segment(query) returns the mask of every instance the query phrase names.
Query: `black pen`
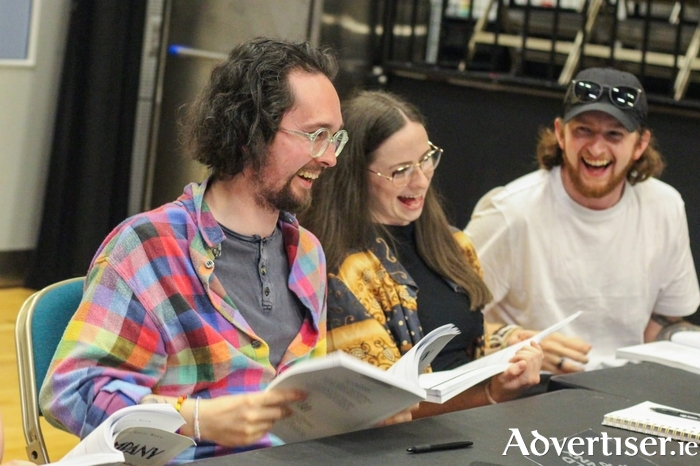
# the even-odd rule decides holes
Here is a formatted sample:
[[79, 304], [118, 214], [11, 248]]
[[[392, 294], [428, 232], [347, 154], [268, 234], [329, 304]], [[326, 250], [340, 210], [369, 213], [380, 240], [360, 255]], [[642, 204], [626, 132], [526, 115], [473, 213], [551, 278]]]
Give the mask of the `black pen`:
[[667, 415], [688, 419], [696, 421], [700, 421], [700, 415], [693, 413], [674, 410], [673, 409], [661, 408], [652, 407], [650, 409], [656, 412]]
[[414, 453], [423, 453], [437, 451], [465, 448], [471, 447], [474, 443], [471, 441], [458, 441], [460, 442], [455, 442], [439, 444], [425, 444], [413, 446], [407, 448], [407, 452]]

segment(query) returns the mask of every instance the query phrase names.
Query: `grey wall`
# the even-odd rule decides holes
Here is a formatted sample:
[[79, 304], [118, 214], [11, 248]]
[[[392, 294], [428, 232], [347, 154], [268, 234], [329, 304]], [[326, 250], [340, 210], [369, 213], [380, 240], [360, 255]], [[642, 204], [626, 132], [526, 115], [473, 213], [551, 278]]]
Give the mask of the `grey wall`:
[[[70, 14], [71, 0], [30, 0], [32, 5], [32, 27], [28, 40], [28, 60], [0, 60], [0, 197], [2, 204], [0, 211], [0, 286], [14, 286], [22, 284], [31, 252], [35, 249], [41, 219], [61, 71]], [[308, 22], [312, 11], [322, 6], [321, 0], [173, 0], [163, 2], [170, 5], [170, 20], [165, 29], [170, 33], [163, 38], [166, 44], [179, 44], [225, 54], [235, 45], [250, 37], [261, 35], [302, 40], [312, 38], [314, 31]], [[201, 180], [203, 173], [199, 166], [182, 158], [178, 149], [176, 126], [176, 118], [181, 105], [191, 100], [205, 82], [215, 61], [171, 56], [166, 56], [161, 86], [156, 96], [156, 127], [149, 128], [149, 117], [136, 122], [152, 135], [143, 192], [138, 194], [142, 210], [175, 199], [187, 182]], [[25, 33], [19, 29], [17, 40], [21, 43]], [[26, 7], [27, 0], [18, 0], [20, 5]]]
[[[202, 0], [194, 2], [189, 0], [174, 0], [172, 4], [166, 41], [170, 45], [182, 45], [204, 51], [226, 54], [236, 45], [251, 37], [263, 36], [302, 40], [309, 39], [309, 20], [314, 4], [313, 0]], [[219, 60], [168, 55], [165, 60], [162, 78], [162, 101], [153, 135], [155, 142], [154, 151], [151, 155], [151, 167], [147, 182], [148, 190], [145, 194], [144, 209], [171, 201], [180, 195], [184, 186], [192, 181], [201, 181], [205, 173], [200, 165], [184, 158], [180, 153], [177, 132], [177, 119], [181, 106], [192, 100], [208, 80], [212, 68]]]
[[68, 22], [70, 0], [33, 0], [32, 19], [27, 60], [0, 60], [0, 197], [2, 204], [0, 211], [0, 286], [10, 283], [15, 284], [23, 270], [29, 251], [33, 250], [36, 244], [42, 209], [59, 83]]

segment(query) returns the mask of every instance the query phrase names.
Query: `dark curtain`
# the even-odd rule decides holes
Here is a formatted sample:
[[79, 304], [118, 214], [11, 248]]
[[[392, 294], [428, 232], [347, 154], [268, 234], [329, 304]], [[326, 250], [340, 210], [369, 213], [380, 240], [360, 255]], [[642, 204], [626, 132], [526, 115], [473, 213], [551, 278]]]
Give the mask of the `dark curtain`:
[[85, 274], [95, 252], [106, 235], [127, 216], [132, 143], [138, 91], [139, 71], [147, 1], [142, 0], [73, 0], [49, 167], [39, 239], [26, 280], [26, 287], [37, 289], [60, 280]]

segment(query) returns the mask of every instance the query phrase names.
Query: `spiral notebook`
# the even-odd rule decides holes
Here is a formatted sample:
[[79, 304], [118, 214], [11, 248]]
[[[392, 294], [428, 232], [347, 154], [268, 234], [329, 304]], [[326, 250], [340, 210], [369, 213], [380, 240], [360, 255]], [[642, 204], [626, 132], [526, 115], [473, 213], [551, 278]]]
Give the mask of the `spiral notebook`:
[[700, 441], [700, 421], [659, 413], [650, 408], [662, 408], [679, 411], [683, 410], [651, 402], [646, 401], [628, 408], [612, 412], [605, 415], [602, 424], [608, 426], [620, 428], [636, 432], [670, 438], [682, 441]]

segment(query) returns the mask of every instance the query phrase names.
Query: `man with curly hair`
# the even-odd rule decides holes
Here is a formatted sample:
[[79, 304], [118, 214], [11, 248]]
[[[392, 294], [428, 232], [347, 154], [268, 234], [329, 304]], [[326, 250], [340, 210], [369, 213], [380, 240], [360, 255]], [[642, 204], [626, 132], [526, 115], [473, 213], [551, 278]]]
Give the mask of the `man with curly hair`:
[[289, 390], [263, 391], [275, 376], [300, 361], [326, 354], [326, 259], [316, 238], [298, 224], [293, 214], [310, 203], [313, 182], [334, 164], [347, 139], [342, 120], [339, 98], [332, 83], [338, 64], [330, 52], [302, 43], [256, 38], [235, 47], [226, 59], [213, 69], [210, 81], [192, 107], [184, 138], [193, 158], [210, 168], [207, 180], [188, 185], [176, 201], [125, 220], [104, 241], [89, 267], [83, 299], [60, 343], [40, 394], [42, 413], [52, 423], [83, 438], [119, 408], [142, 403], [171, 403], [187, 421], [180, 433], [194, 437], [198, 444], [175, 458], [177, 463], [274, 444], [268, 432], [275, 421], [289, 414], [288, 404], [302, 399], [304, 394]]
[[580, 71], [569, 86], [564, 101], [563, 117], [555, 119], [553, 127], [541, 130], [537, 153], [540, 169], [486, 194], [477, 204], [466, 230], [476, 246], [494, 300], [485, 310], [487, 320], [505, 325], [504, 330], [519, 326], [531, 329], [544, 328], [579, 310], [584, 312], [560, 334], [541, 343], [546, 355], [542, 368], [558, 374], [621, 364], [615, 360], [615, 348], [654, 340], [689, 325], [680, 318], [696, 311], [700, 302], [700, 291], [691, 253], [684, 203], [677, 190], [657, 179], [665, 166], [647, 123], [647, 96], [635, 75], [610, 68], [592, 68]]

